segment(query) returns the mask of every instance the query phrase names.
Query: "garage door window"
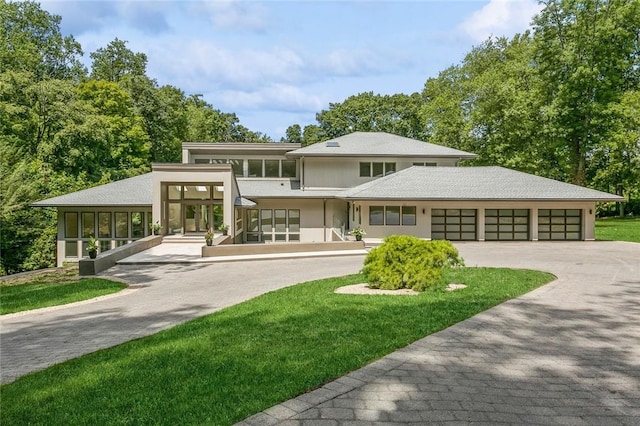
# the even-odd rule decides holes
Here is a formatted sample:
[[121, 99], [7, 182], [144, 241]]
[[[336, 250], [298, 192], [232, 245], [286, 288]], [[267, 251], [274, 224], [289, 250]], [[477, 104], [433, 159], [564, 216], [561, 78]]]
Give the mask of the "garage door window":
[[581, 240], [581, 222], [582, 218], [580, 209], [540, 209], [538, 212], [538, 236], [539, 240]]
[[491, 241], [499, 240], [503, 241], [524, 240], [529, 240], [529, 209], [487, 209], [485, 212], [485, 239]]
[[432, 209], [432, 239], [463, 240], [477, 240], [476, 229], [476, 209]]

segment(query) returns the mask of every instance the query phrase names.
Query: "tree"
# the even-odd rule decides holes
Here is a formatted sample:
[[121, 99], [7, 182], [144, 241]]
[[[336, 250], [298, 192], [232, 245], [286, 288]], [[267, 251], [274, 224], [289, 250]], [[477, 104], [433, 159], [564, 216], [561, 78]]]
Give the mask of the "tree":
[[284, 142], [295, 143], [302, 143], [302, 129], [300, 125], [299, 124], [295, 124], [290, 126], [286, 129], [286, 138], [283, 139]]
[[10, 70], [16, 72], [32, 72], [36, 80], [57, 79], [68, 79], [77, 80], [86, 74], [86, 70], [79, 60], [82, 55], [81, 45], [71, 36], [63, 36], [60, 31], [61, 18], [57, 15], [52, 15], [40, 8], [39, 4], [32, 1], [10, 2], [1, 1], [0, 6], [0, 70], [5, 71]]
[[323, 110], [315, 116], [325, 138], [335, 138], [356, 131], [372, 131], [387, 132], [417, 139], [423, 139], [425, 134], [420, 118], [421, 96], [417, 93], [410, 95], [401, 94], [389, 95], [376, 95], [372, 92], [365, 92], [348, 98], [341, 103], [331, 103], [328, 110]]
[[117, 38], [108, 44], [106, 48], [100, 48], [90, 54], [92, 60], [92, 67], [91, 78], [98, 80], [105, 80], [111, 82], [118, 82], [125, 76], [146, 76], [147, 56], [143, 53], [134, 53], [126, 47], [127, 41], [122, 41]]
[[594, 150], [607, 139], [613, 112], [612, 105], [619, 102], [626, 90], [638, 88], [639, 66], [640, 2], [636, 0], [586, 0], [580, 1], [558, 0], [542, 1], [545, 7], [534, 20], [535, 59], [542, 81], [541, 86], [546, 105], [542, 111], [549, 127], [548, 137], [568, 152], [571, 182], [585, 186], [589, 158]]

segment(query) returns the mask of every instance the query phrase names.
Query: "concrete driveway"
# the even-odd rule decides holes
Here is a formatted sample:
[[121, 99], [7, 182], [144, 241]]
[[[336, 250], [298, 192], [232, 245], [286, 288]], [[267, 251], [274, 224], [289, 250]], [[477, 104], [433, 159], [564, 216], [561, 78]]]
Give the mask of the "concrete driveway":
[[[457, 245], [468, 266], [503, 266], [547, 270], [559, 277], [557, 281], [426, 338], [331, 383], [246, 420], [243, 424], [328, 425], [478, 423], [495, 424], [640, 424], [640, 244], [610, 242], [568, 243], [465, 243]], [[275, 289], [312, 279], [348, 274], [360, 270], [363, 256], [183, 265], [121, 265], [106, 272], [135, 284], [125, 293], [91, 302], [2, 317], [0, 365], [3, 383], [70, 358], [144, 336]]]

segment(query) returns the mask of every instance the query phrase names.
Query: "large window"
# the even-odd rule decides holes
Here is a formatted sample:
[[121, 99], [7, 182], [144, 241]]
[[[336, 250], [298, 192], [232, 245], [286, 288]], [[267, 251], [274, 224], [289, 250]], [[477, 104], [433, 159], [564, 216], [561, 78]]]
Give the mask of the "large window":
[[280, 175], [280, 169], [279, 171], [280, 161], [278, 160], [264, 160], [264, 177], [274, 178], [278, 178]]
[[250, 159], [249, 161], [248, 159], [248, 177], [263, 177], [262, 160], [254, 160]]
[[233, 171], [237, 178], [238, 177], [243, 177], [244, 175], [243, 165], [244, 161], [240, 159], [231, 159], [229, 161], [232, 166]]
[[128, 238], [128, 212], [115, 212], [115, 223], [116, 227], [115, 232], [115, 238]]
[[300, 241], [300, 209], [249, 209], [247, 212], [247, 232], [246, 234], [247, 242], [258, 242], [260, 241], [271, 242]]
[[375, 226], [379, 225], [396, 226], [400, 225], [407, 226], [414, 226], [416, 223], [416, 206], [369, 206], [369, 225]]
[[132, 233], [132, 237], [135, 239], [142, 238], [144, 235], [144, 212], [131, 212]]
[[[65, 218], [65, 238], [78, 238], [78, 213], [72, 212], [66, 212], [64, 216]], [[77, 257], [77, 251], [76, 254]]]
[[359, 177], [380, 177], [396, 172], [396, 163], [392, 162], [359, 162]]
[[82, 212], [82, 238], [88, 238], [96, 235], [95, 230], [95, 213], [91, 212]]
[[281, 165], [282, 163], [282, 177], [285, 178], [295, 178], [297, 173], [296, 172], [296, 160], [282, 160]]
[[112, 234], [112, 224], [111, 213], [105, 212], [99, 212], [98, 215], [98, 238], [111, 238]]

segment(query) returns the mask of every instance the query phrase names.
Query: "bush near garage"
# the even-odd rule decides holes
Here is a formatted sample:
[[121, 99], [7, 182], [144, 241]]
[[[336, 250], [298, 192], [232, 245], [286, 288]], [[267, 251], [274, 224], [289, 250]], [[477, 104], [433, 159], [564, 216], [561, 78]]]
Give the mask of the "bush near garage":
[[463, 260], [454, 246], [447, 240], [427, 241], [415, 237], [403, 235], [395, 235], [386, 237], [382, 245], [371, 250], [365, 259], [362, 272], [367, 279], [370, 287], [389, 290], [404, 289], [412, 289], [416, 291], [423, 291], [429, 289], [439, 289], [444, 288], [443, 273], [444, 268], [463, 265]]

